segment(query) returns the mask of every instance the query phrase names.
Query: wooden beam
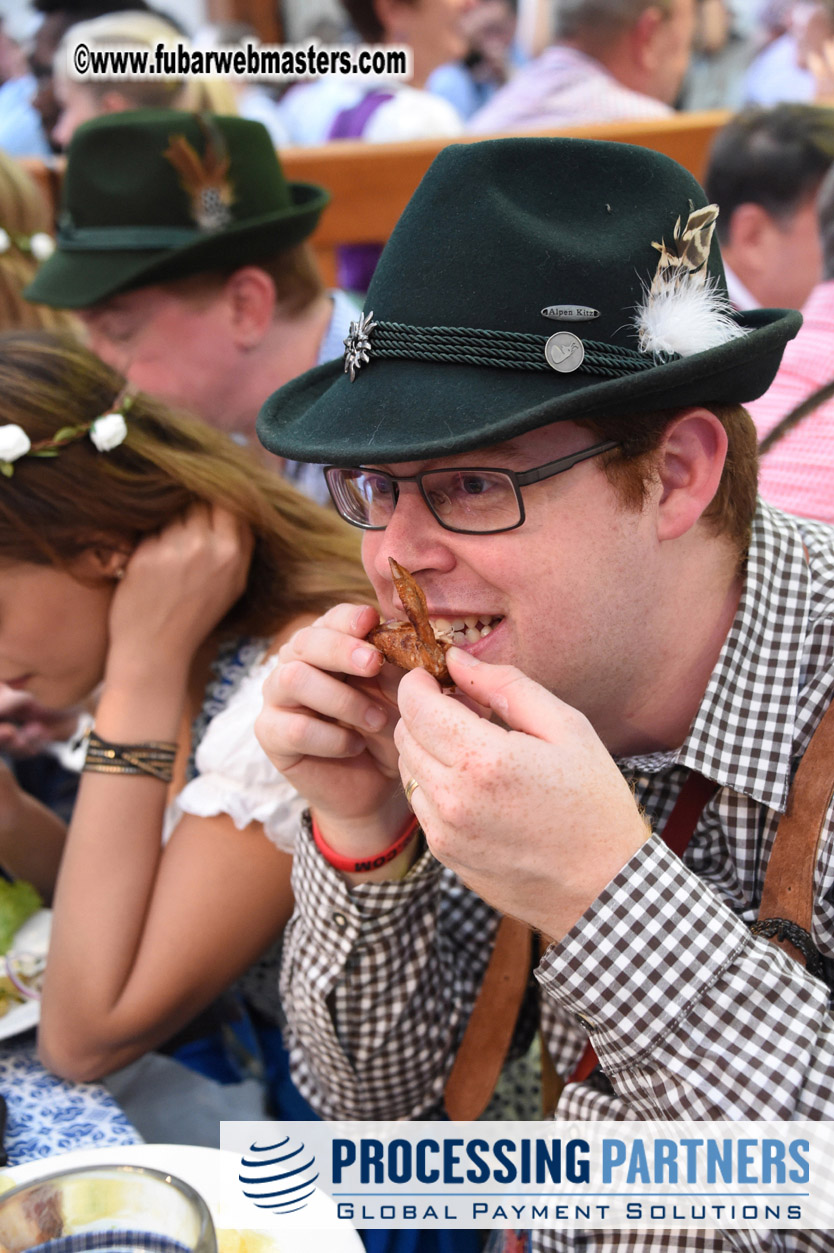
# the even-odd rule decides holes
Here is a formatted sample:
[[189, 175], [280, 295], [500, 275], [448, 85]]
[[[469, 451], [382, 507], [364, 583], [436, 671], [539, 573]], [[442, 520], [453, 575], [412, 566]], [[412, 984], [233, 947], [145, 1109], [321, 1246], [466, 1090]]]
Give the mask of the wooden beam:
[[[337, 141], [318, 148], [286, 148], [279, 153], [288, 179], [321, 184], [330, 190], [332, 198], [311, 241], [326, 281], [333, 284], [336, 273], [336, 248], [343, 243], [385, 242], [427, 168], [448, 141], [431, 140], [392, 144], [374, 144], [361, 141]], [[659, 120], [622, 122], [605, 126], [588, 126], [533, 133], [627, 142], [659, 151], [678, 161], [698, 178], [703, 180], [709, 149], [716, 131], [730, 119], [731, 113], [723, 111], [684, 113]], [[23, 163], [56, 204], [62, 161], [48, 164], [34, 160]], [[481, 142], [488, 137], [464, 137], [453, 142]], [[244, 0], [211, 0], [215, 3], [243, 4]]]
[[[314, 241], [322, 249], [346, 242], [372, 242], [386, 239], [422, 177], [439, 151], [450, 141], [427, 140], [393, 144], [370, 144], [363, 141], [337, 141], [321, 147], [282, 149], [280, 158], [289, 178], [323, 185], [332, 193], [332, 201], [324, 213]], [[671, 118], [642, 123], [633, 121], [602, 126], [587, 126], [529, 133], [621, 141], [647, 147], [671, 156], [701, 180], [704, 173], [709, 147], [716, 130], [730, 119], [731, 113], [723, 111], [679, 114]], [[479, 136], [451, 142], [478, 142], [498, 136]]]

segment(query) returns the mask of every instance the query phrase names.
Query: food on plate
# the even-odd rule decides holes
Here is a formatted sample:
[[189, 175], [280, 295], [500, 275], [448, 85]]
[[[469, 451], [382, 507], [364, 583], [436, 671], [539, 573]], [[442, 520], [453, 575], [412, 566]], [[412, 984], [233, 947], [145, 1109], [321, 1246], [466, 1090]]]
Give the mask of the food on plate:
[[11, 946], [16, 933], [26, 920], [41, 908], [43, 903], [35, 888], [29, 883], [23, 880], [10, 881], [0, 878], [0, 954], [5, 954]]
[[0, 1019], [12, 1009], [25, 1002], [25, 999], [12, 982], [7, 975], [0, 975]]
[[[90, 1179], [79, 1179], [69, 1188], [54, 1181], [38, 1184], [0, 1208], [0, 1253], [25, 1253], [48, 1241], [79, 1232], [105, 1231], [120, 1228], [143, 1229], [143, 1219], [161, 1203], [158, 1193], [144, 1190], [145, 1185], [156, 1182], [134, 1178], [107, 1177], [103, 1175]], [[268, 1232], [252, 1230], [216, 1229], [218, 1253], [281, 1253], [278, 1241]], [[0, 1175], [0, 1195], [18, 1186], [9, 1175]]]
[[422, 589], [410, 573], [392, 558], [388, 558], [395, 587], [409, 621], [390, 620], [373, 628], [366, 637], [389, 661], [405, 670], [424, 668], [443, 686], [454, 686], [445, 663], [445, 654], [451, 644], [451, 635], [445, 631], [436, 634], [428, 615], [426, 599]]
[[265, 1233], [252, 1230], [217, 1229], [216, 1233], [218, 1248], [218, 1253], [278, 1253], [279, 1247], [275, 1239]]
[[46, 953], [35, 953], [14, 949], [6, 954], [5, 960], [7, 977], [21, 1000], [39, 1000], [41, 996], [46, 965]]
[[27, 1191], [18, 1198], [11, 1200], [4, 1206], [0, 1215], [0, 1253], [22, 1253], [59, 1236], [63, 1233], [63, 1220], [60, 1194], [54, 1185], [46, 1183], [41, 1186]]

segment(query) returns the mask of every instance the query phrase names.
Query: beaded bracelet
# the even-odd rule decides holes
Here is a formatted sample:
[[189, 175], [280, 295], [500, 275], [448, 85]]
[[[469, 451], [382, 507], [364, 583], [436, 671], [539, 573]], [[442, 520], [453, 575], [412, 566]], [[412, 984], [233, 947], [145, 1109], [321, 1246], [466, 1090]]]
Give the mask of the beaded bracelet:
[[148, 775], [170, 784], [173, 777], [173, 766], [178, 748], [177, 743], [152, 741], [136, 744], [116, 744], [103, 740], [92, 729], [89, 733], [83, 772], [136, 775]]
[[415, 836], [419, 825], [416, 817], [411, 818], [402, 832], [388, 848], [370, 858], [352, 858], [341, 854], [332, 849], [325, 841], [315, 819], [311, 815], [311, 826], [313, 838], [317, 848], [328, 863], [336, 869], [348, 873], [367, 873], [382, 867], [395, 859], [408, 845]]

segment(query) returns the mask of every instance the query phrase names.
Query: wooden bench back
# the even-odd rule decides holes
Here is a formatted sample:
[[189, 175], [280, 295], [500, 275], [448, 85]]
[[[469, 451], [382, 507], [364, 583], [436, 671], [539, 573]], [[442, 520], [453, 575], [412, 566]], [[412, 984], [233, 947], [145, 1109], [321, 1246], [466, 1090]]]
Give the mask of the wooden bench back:
[[[340, 243], [385, 241], [425, 172], [447, 140], [427, 140], [393, 144], [371, 144], [360, 141], [338, 141], [322, 147], [285, 149], [280, 153], [285, 170], [292, 179], [319, 183], [328, 188], [333, 198], [312, 241], [327, 279], [332, 282], [335, 271], [334, 251]], [[730, 113], [723, 111], [683, 113], [667, 119], [561, 129], [559, 135], [625, 142], [647, 147], [670, 156], [702, 180], [714, 133], [729, 120]], [[463, 142], [481, 142], [480, 138], [465, 138]], [[547, 131], [539, 133], [551, 135], [558, 132]]]
[[[317, 183], [329, 188], [333, 199], [323, 215], [312, 242], [326, 280], [332, 284], [336, 274], [335, 251], [340, 244], [385, 241], [424, 173], [447, 140], [429, 140], [390, 144], [371, 144], [360, 141], [340, 141], [319, 147], [282, 149], [280, 158], [289, 179]], [[624, 122], [600, 126], [587, 126], [535, 133], [627, 142], [666, 153], [702, 180], [712, 139], [717, 130], [729, 120], [730, 113], [723, 111], [683, 113], [662, 120]], [[54, 204], [59, 193], [61, 162], [48, 165], [32, 159], [24, 163]], [[454, 142], [482, 142], [481, 136]]]

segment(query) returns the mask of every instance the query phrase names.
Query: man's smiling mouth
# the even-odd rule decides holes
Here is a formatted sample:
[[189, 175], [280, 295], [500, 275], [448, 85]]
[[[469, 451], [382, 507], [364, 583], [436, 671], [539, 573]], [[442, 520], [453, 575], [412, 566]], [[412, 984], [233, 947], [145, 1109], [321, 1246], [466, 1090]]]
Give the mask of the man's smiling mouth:
[[435, 636], [440, 643], [462, 647], [474, 643], [491, 633], [503, 620], [503, 616], [477, 615], [468, 615], [452, 619], [445, 617], [430, 617], [430, 623]]

